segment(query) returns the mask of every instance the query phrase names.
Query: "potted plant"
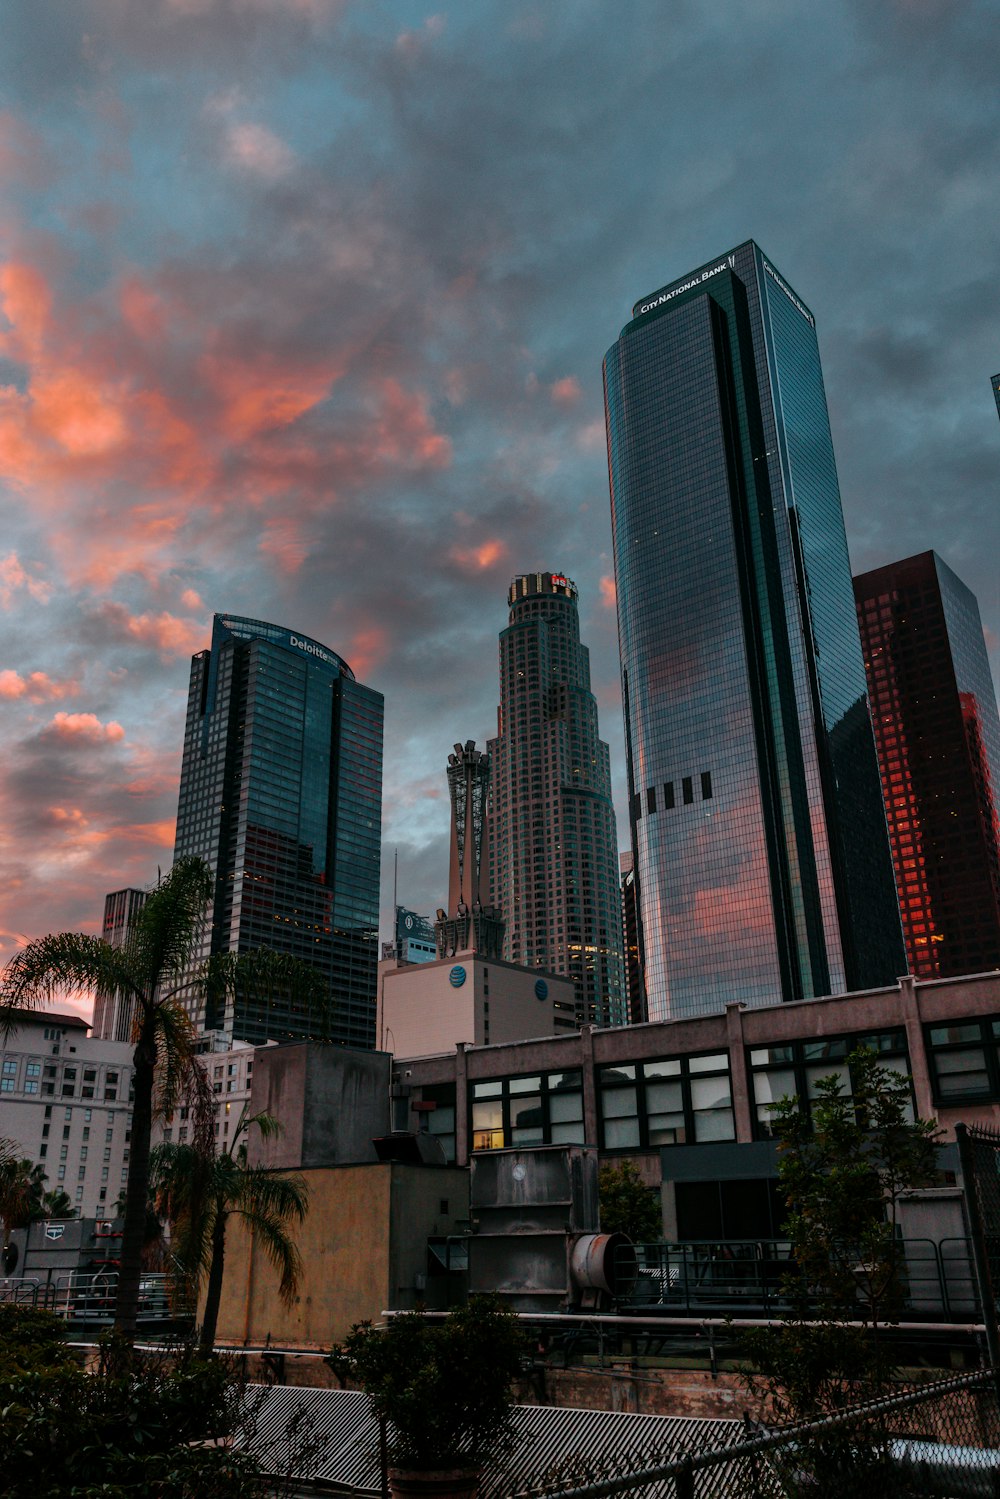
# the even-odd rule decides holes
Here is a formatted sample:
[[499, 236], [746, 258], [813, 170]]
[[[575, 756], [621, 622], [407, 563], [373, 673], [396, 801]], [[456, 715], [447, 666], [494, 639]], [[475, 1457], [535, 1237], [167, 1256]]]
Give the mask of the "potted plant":
[[476, 1297], [441, 1321], [431, 1321], [416, 1312], [402, 1314], [383, 1327], [360, 1323], [328, 1358], [337, 1375], [354, 1380], [369, 1395], [374, 1415], [387, 1424], [386, 1441], [390, 1486], [397, 1499], [431, 1496], [475, 1496], [481, 1470], [488, 1459], [502, 1454], [512, 1440], [512, 1383], [520, 1371], [527, 1345], [517, 1318], [492, 1297]]

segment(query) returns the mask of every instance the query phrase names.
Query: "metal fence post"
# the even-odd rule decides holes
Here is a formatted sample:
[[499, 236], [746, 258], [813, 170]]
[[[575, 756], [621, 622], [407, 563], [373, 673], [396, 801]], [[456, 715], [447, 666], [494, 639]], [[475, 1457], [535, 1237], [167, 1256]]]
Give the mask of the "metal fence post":
[[974, 1265], [979, 1292], [990, 1364], [1000, 1394], [1000, 1336], [998, 1332], [996, 1299], [991, 1279], [983, 1216], [972, 1146], [965, 1123], [960, 1121], [955, 1127], [956, 1140], [958, 1145], [965, 1201], [968, 1214]]

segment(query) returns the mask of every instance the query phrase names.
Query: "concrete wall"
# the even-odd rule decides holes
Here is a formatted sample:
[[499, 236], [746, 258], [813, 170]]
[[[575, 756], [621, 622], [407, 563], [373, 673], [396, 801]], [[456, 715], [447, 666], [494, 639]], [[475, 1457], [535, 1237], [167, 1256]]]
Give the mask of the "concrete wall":
[[[459, 1047], [456, 1053], [411, 1058], [397, 1068], [396, 1077], [418, 1098], [421, 1086], [455, 1082], [457, 1162], [466, 1162], [469, 1152], [467, 1089], [470, 1081], [579, 1067], [583, 1071], [584, 1117], [587, 1143], [598, 1144], [600, 1134], [594, 1068], [652, 1058], [725, 1051], [729, 1054], [736, 1139], [740, 1145], [754, 1145], [752, 1091], [746, 1062], [749, 1049], [791, 1041], [901, 1027], [905, 1030], [917, 1112], [923, 1118], [937, 1118], [949, 1142], [958, 1120], [1000, 1126], [1000, 1102], [937, 1104], [933, 1097], [929, 1064], [924, 1044], [924, 1026], [1000, 1014], [1000, 973], [918, 983], [904, 977], [893, 988], [750, 1009], [731, 1003], [723, 1013], [690, 1019], [597, 1030], [587, 1027], [578, 1033], [482, 1047]], [[698, 1150], [696, 1145], [677, 1149]]]
[[[382, 973], [378, 1033], [383, 1045], [399, 1060], [453, 1050], [460, 1043], [478, 1046], [502, 1044], [552, 1036], [557, 1030], [557, 1000], [572, 1009], [575, 993], [571, 982], [557, 976], [464, 952], [445, 960], [387, 969]], [[455, 966], [464, 969], [467, 978], [459, 987], [452, 986], [450, 975]], [[541, 1002], [535, 994], [535, 983], [542, 977], [549, 991]]]
[[372, 1139], [388, 1133], [390, 1126], [389, 1100], [391, 1059], [386, 1053], [356, 1051], [316, 1042], [297, 1042], [256, 1050], [250, 1111], [271, 1113], [282, 1123], [281, 1135], [264, 1142], [254, 1130], [249, 1143], [251, 1161], [270, 1167], [292, 1170], [375, 1161]]
[[467, 1172], [456, 1169], [377, 1163], [361, 1165], [306, 1169], [302, 1173], [309, 1190], [310, 1205], [304, 1224], [294, 1229], [305, 1272], [293, 1306], [285, 1308], [278, 1295], [278, 1276], [259, 1246], [254, 1246], [239, 1221], [231, 1218], [227, 1238], [226, 1269], [217, 1338], [223, 1343], [261, 1345], [266, 1341], [294, 1348], [325, 1348], [344, 1336], [355, 1322], [378, 1319], [385, 1308], [412, 1306], [416, 1300], [417, 1276], [426, 1273], [426, 1237], [454, 1233], [460, 1220], [468, 1216]]

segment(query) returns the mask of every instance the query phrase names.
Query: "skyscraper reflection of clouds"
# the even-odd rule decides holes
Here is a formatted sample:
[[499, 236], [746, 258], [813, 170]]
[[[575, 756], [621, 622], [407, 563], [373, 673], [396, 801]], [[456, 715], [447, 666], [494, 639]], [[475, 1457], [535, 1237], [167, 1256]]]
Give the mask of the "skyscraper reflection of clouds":
[[631, 320], [605, 358], [605, 392], [630, 802], [641, 955], [650, 1020], [707, 1012], [732, 999], [756, 1005], [890, 983], [905, 966], [852, 593], [850, 569], [813, 314], [752, 241], [635, 304]]
[[351, 1046], [370, 1047], [374, 1044], [380, 859], [383, 696], [356, 681], [350, 667], [336, 653], [308, 637], [262, 621], [217, 614], [210, 649], [193, 657], [181, 778], [175, 857], [198, 855], [211, 865], [216, 877], [215, 903], [200, 955], [264, 947], [290, 953], [317, 967], [329, 982], [333, 1021], [298, 1011], [283, 996], [251, 997], [226, 1005], [224, 1013], [196, 1013], [200, 1025], [249, 1042], [325, 1033]]

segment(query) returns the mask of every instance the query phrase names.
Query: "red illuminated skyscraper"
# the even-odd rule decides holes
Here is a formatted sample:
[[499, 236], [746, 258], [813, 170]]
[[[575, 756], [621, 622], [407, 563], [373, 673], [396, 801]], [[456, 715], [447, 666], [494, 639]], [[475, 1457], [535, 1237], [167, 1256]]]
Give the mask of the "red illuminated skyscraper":
[[981, 972], [1000, 966], [1000, 832], [997, 797], [1000, 790], [1000, 723], [976, 598], [934, 552], [927, 552], [856, 577], [855, 592], [910, 972], [923, 979]]

